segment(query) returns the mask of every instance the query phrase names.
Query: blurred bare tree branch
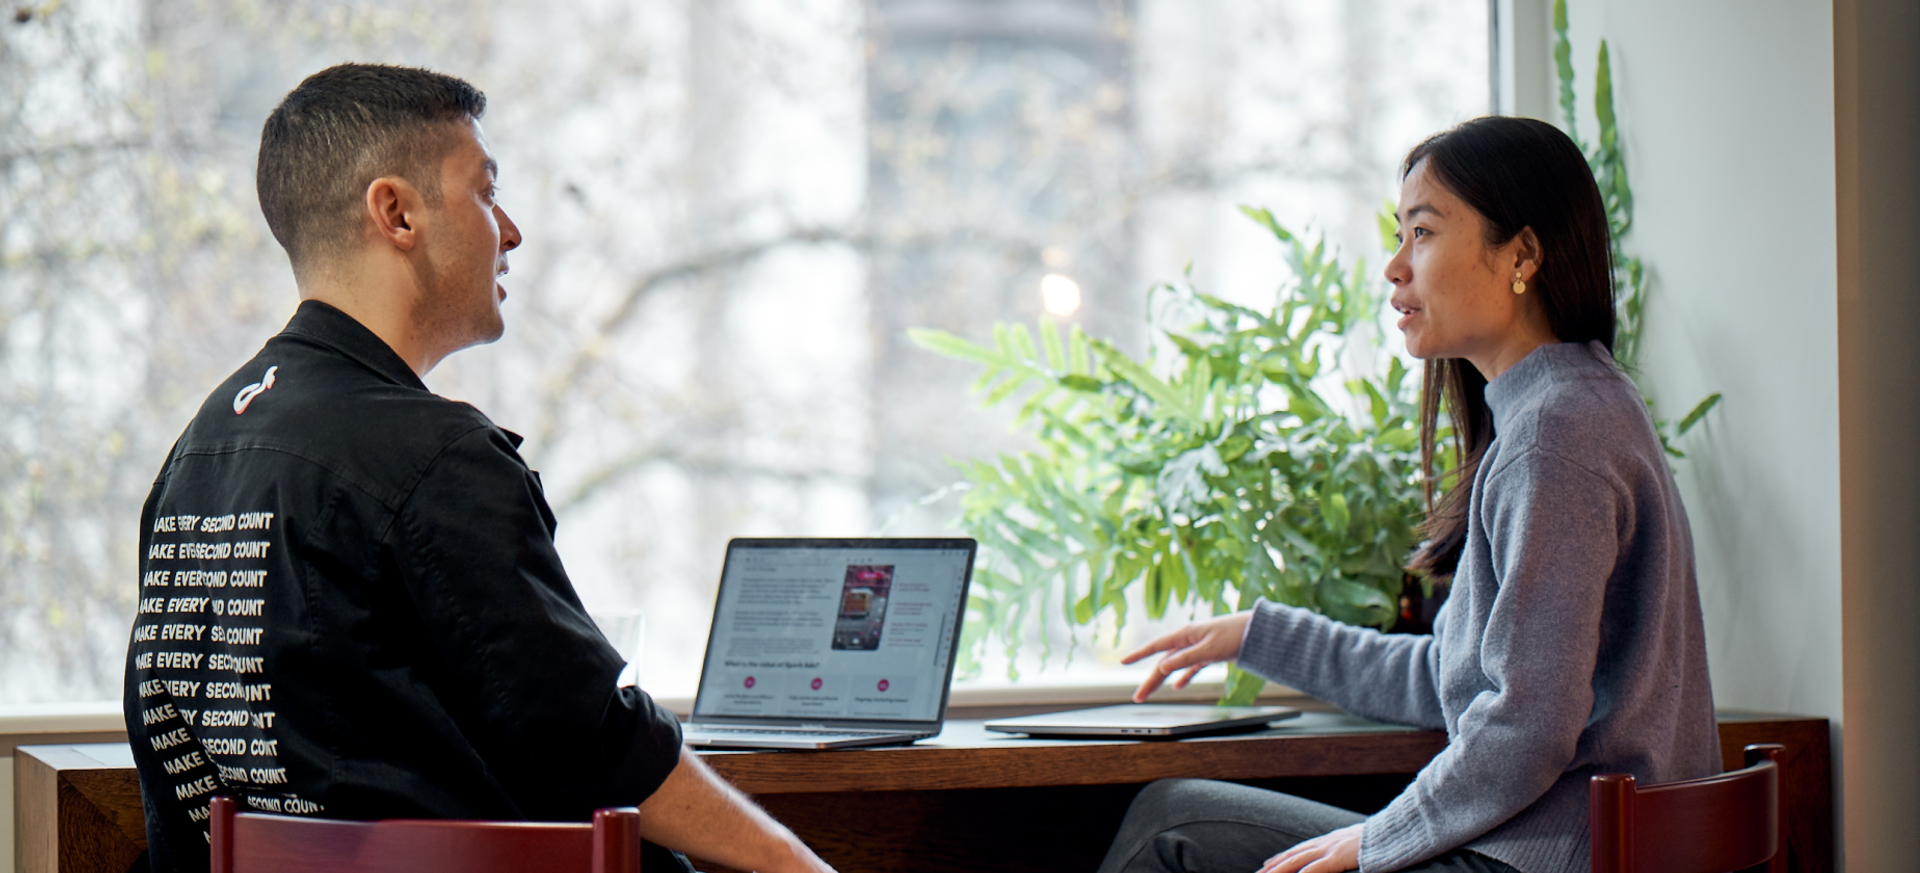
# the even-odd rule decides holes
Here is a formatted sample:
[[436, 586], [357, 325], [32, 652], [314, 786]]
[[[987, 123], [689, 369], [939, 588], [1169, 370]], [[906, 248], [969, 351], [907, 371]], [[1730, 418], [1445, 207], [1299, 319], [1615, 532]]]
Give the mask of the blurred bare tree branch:
[[[497, 346], [456, 355], [427, 379], [436, 392], [468, 400], [523, 433], [562, 519], [561, 546], [588, 606], [632, 606], [683, 618], [705, 610], [725, 538], [742, 533], [861, 534], [893, 519], [895, 534], [939, 531], [952, 508], [921, 499], [953, 477], [946, 460], [1020, 445], [1001, 418], [967, 409], [968, 368], [908, 348], [904, 328], [929, 325], [978, 336], [995, 321], [1038, 316], [1040, 276], [1069, 273], [1086, 294], [1071, 320], [1140, 351], [1144, 287], [1191, 260], [1224, 273], [1206, 284], [1256, 296], [1271, 287], [1270, 264], [1238, 253], [1233, 206], [1262, 201], [1294, 225], [1316, 222], [1338, 240], [1364, 241], [1404, 139], [1440, 127], [1484, 92], [1484, 50], [1443, 34], [1484, 34], [1484, 20], [1456, 0], [1207, 0], [796, 0], [590, 0], [562, 5], [458, 0], [49, 0], [0, 18], [0, 702], [115, 697], [132, 609], [138, 508], [172, 441], [210, 388], [281, 326], [298, 301], [286, 263], [259, 216], [251, 179], [260, 123], [301, 77], [345, 59], [427, 66], [467, 78], [490, 95], [485, 128], [502, 168], [505, 205], [528, 235], [508, 279], [508, 334]], [[652, 623], [649, 673], [671, 693], [693, 682], [705, 624], [677, 619]]]

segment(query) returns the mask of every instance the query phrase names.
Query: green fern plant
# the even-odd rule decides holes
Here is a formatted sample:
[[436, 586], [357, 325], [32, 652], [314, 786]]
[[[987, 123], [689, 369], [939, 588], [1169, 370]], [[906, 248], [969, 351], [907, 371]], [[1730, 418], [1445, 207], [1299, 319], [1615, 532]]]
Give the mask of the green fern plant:
[[[1025, 326], [999, 326], [990, 346], [938, 331], [912, 330], [913, 342], [986, 368], [976, 388], [990, 406], [1024, 394], [1015, 420], [1037, 428], [1038, 451], [965, 462], [961, 526], [982, 542], [968, 627], [976, 642], [989, 629], [1013, 646], [1053, 601], [1075, 623], [1086, 624], [1108, 609], [1125, 622], [1128, 589], [1140, 585], [1146, 611], [1158, 619], [1171, 604], [1187, 604], [1221, 614], [1263, 597], [1313, 609], [1349, 623], [1390, 626], [1420, 508], [1417, 419], [1406, 367], [1394, 358], [1384, 374], [1346, 381], [1342, 397], [1323, 396], [1325, 377], [1359, 325], [1375, 318], [1383, 301], [1362, 260], [1348, 271], [1325, 248], [1287, 231], [1264, 209], [1244, 209], [1284, 246], [1291, 275], [1270, 311], [1245, 307], [1200, 292], [1187, 278], [1153, 288], [1148, 299], [1169, 355], [1137, 360], [1104, 341], [1042, 321], [1037, 345]], [[1262, 682], [1234, 668], [1228, 677], [1228, 700], [1251, 700]]]

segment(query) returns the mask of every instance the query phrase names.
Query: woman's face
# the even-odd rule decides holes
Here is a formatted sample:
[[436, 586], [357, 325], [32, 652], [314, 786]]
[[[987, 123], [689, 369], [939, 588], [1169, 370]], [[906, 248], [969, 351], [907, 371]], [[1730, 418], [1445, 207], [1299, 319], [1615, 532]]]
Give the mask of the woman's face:
[[1514, 294], [1516, 274], [1530, 285], [1538, 267], [1538, 243], [1531, 230], [1525, 230], [1503, 246], [1487, 247], [1482, 216], [1431, 176], [1424, 159], [1404, 178], [1399, 201], [1399, 248], [1388, 263], [1384, 275], [1394, 287], [1389, 303], [1401, 314], [1397, 325], [1404, 333], [1409, 353], [1419, 358], [1462, 358], [1468, 360], [1490, 381], [1539, 346], [1554, 341], [1537, 293]]

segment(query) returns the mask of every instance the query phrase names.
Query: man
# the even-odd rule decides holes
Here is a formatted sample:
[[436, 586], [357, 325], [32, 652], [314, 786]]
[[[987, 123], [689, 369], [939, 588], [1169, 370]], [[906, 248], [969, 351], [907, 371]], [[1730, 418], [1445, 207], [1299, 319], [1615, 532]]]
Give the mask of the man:
[[596, 807], [639, 804], [650, 871], [684, 868], [670, 846], [741, 870], [831, 872], [805, 845], [682, 749], [677, 721], [636, 688], [614, 686], [622, 662], [583, 611], [552, 544], [554, 518], [512, 435], [469, 406], [431, 395], [419, 379], [450, 353], [503, 334], [501, 276], [522, 235], [495, 200], [495, 167], [479, 125], [486, 98], [465, 82], [421, 69], [342, 64], [309, 77], [266, 120], [256, 176], [263, 213], [290, 259], [303, 303], [285, 329], [210, 396], [174, 447], [143, 509], [141, 598], [128, 658], [124, 709], [141, 781], [153, 868], [161, 871], [208, 869], [207, 806], [212, 795], [233, 795], [246, 810], [359, 819], [419, 817], [585, 821]]

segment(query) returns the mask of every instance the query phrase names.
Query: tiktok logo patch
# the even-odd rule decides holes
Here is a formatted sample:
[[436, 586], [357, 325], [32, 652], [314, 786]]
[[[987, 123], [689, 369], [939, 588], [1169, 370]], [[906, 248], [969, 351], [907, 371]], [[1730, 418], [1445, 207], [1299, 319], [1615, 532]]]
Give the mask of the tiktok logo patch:
[[274, 386], [277, 366], [272, 366], [267, 369], [262, 380], [244, 387], [235, 397], [233, 403], [233, 410], [236, 415], [244, 413], [255, 398]]

